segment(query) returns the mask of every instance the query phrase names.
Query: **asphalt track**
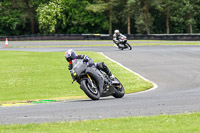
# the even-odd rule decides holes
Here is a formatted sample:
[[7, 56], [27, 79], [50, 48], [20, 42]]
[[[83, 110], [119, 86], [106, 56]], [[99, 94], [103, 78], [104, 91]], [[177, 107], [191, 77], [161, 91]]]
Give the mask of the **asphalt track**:
[[[0, 107], [0, 124], [21, 123], [38, 123], [49, 122], [72, 121], [109, 118], [117, 117], [138, 116], [144, 116], [164, 114], [173, 114], [189, 112], [200, 112], [200, 45], [194, 46], [135, 46], [132, 51], [125, 50], [121, 51], [114, 47], [84, 47], [80, 48], [74, 47], [73, 49], [80, 51], [94, 51], [103, 52], [105, 55], [118, 62], [130, 69], [138, 73], [144, 77], [154, 82], [158, 85], [157, 89], [150, 91], [141, 93], [129, 94], [120, 99], [116, 99], [112, 97], [103, 98], [97, 101], [93, 101], [88, 99], [80, 100], [72, 100], [43, 104], [32, 105], [13, 107]], [[32, 51], [64, 51], [69, 48], [26, 48], [22, 49], [18, 48], [0, 48], [0, 50], [9, 50]]]

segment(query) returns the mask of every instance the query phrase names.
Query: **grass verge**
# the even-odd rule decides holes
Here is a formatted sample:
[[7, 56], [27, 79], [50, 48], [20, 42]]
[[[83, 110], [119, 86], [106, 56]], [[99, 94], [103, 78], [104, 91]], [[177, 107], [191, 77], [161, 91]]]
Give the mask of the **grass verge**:
[[[112, 46], [115, 44], [111, 42], [113, 41], [111, 40], [80, 40], [76, 40], [76, 42], [94, 42], [94, 44], [80, 45], [63, 45], [59, 44], [55, 45], [43, 45], [27, 46], [18, 46], [12, 45], [8, 47], [11, 48], [43, 48], [50, 47], [48, 48], [59, 47], [67, 47], [65, 48], [72, 47], [99, 47]], [[128, 41], [131, 46], [145, 46], [162, 45], [200, 45], [200, 41], [185, 41], [163, 40], [128, 40]], [[75, 42], [75, 40], [53, 40], [50, 42]], [[30, 42], [42, 42], [46, 43], [51, 41], [40, 40], [42, 41], [16, 41], [19, 42], [23, 42], [21, 43]], [[95, 44], [95, 42], [107, 42], [110, 41], [110, 44]], [[14, 40], [13, 42], [15, 42]]]
[[109, 133], [199, 133], [200, 131], [199, 124], [200, 126], [200, 113], [184, 113], [186, 114], [172, 115], [161, 115], [155, 116], [141, 117], [143, 116], [137, 117], [133, 117], [109, 119], [95, 120], [89, 120], [73, 122], [48, 123], [38, 124], [13, 125], [0, 125], [0, 131], [4, 133], [11, 133], [9, 132], [16, 133], [33, 133], [37, 132], [48, 133], [86, 133], [90, 132]]
[[[108, 46], [112, 46], [115, 44], [91, 44], [87, 45], [54, 45], [38, 46], [10, 46], [10, 48], [45, 48], [50, 47], [48, 48], [59, 47], [67, 47], [65, 48], [74, 47], [103, 47]], [[144, 43], [142, 42], [138, 43], [140, 42], [136, 42], [134, 43], [130, 43], [131, 46], [146, 46], [161, 45], [200, 45], [200, 42], [175, 42], [169, 43], [171, 42], [162, 43], [158, 42], [154, 42]]]
[[[14, 102], [44, 99], [66, 99], [87, 98], [77, 83], [72, 84], [72, 79], [70, 74], [68, 70], [68, 64], [65, 60], [63, 52], [34, 52], [12, 51], [0, 51], [0, 97], [0, 104], [5, 103], [14, 103]], [[152, 83], [145, 81], [141, 78], [125, 69], [113, 62], [112, 62], [99, 53], [93, 52], [87, 52], [88, 56], [93, 58], [95, 62], [100, 62], [104, 61], [108, 66], [116, 77], [121, 81], [124, 86], [126, 93], [131, 93], [148, 89], [153, 87]], [[86, 54], [86, 52], [79, 52], [79, 54]], [[129, 77], [129, 80], [126, 78]]]

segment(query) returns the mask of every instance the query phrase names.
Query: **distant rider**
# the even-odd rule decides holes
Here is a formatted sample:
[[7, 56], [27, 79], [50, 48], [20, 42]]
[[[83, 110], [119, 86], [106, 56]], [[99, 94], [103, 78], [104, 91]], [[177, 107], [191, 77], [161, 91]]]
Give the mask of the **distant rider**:
[[83, 59], [83, 62], [85, 62], [89, 65], [87, 66], [93, 66], [93, 65], [98, 69], [103, 71], [112, 79], [116, 78], [115, 77], [108, 68], [106, 64], [103, 62], [98, 63], [94, 63], [93, 59], [88, 57], [88, 56], [82, 54], [78, 55], [77, 55], [75, 51], [71, 49], [67, 50], [65, 53], [65, 57], [68, 62], [69, 62], [68, 69], [71, 70], [72, 70], [73, 66], [73, 60], [78, 59]]
[[119, 40], [120, 38], [119, 37], [124, 35], [122, 34], [121, 34], [119, 30], [116, 29], [114, 32], [113, 38], [113, 42], [119, 47], [120, 41]]

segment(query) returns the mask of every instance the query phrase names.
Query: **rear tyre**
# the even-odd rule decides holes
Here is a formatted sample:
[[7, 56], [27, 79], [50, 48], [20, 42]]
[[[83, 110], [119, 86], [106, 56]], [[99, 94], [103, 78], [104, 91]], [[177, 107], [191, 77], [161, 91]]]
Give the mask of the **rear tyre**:
[[93, 100], [98, 100], [100, 98], [100, 94], [98, 89], [95, 83], [96, 82], [93, 82], [94, 86], [93, 88], [92, 85], [87, 81], [89, 80], [82, 80], [80, 84], [80, 87], [84, 92], [87, 96]]
[[126, 43], [126, 47], [127, 46], [129, 50], [132, 50], [132, 47], [128, 44], [130, 43]]
[[114, 92], [113, 97], [118, 98], [122, 98], [124, 96], [125, 92], [124, 88], [120, 81], [116, 78], [114, 79], [119, 82], [120, 82], [120, 84], [115, 86], [115, 94]]

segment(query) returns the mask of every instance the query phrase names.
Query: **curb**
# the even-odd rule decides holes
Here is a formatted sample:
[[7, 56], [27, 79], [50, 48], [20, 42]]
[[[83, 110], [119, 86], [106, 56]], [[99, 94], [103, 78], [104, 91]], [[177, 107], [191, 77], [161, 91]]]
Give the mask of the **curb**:
[[127, 70], [142, 78], [144, 80], [152, 83], [153, 84], [153, 88], [146, 90], [138, 92], [127, 94], [125, 95], [131, 95], [143, 93], [148, 92], [154, 90], [158, 88], [158, 85], [152, 81], [149, 80], [145, 78], [139, 74], [126, 67], [120, 63], [112, 59], [101, 52], [97, 52], [99, 53], [106, 57], [108, 59], [115, 63], [116, 63]]

